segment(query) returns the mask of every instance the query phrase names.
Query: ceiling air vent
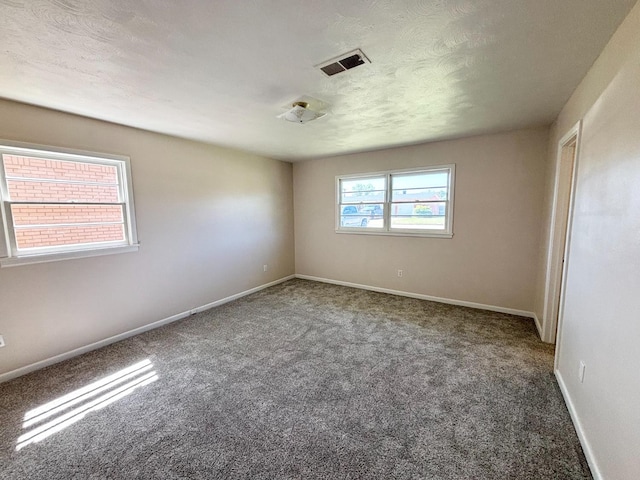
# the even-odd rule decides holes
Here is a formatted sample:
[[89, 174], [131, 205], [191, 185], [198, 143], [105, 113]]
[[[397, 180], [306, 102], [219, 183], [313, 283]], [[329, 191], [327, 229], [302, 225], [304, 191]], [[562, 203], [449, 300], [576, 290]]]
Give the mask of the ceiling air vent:
[[363, 64], [371, 62], [361, 50], [357, 49], [315, 66], [324, 72], [328, 77], [351, 69]]

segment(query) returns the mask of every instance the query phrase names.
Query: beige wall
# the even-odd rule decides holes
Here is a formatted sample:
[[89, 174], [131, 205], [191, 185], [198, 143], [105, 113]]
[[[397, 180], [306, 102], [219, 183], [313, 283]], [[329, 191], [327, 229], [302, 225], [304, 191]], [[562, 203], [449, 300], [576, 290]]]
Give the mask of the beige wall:
[[[343, 156], [294, 163], [294, 188], [296, 255], [296, 272], [300, 274], [388, 289], [532, 312], [534, 305], [541, 225], [545, 165], [547, 154], [548, 129], [542, 128]], [[456, 163], [454, 234], [453, 239], [335, 234], [335, 175], [369, 172]], [[403, 278], [397, 278], [397, 269], [403, 269]]]
[[[5, 139], [130, 156], [140, 247], [139, 252], [0, 269], [0, 331], [8, 345], [0, 350], [0, 374], [60, 354], [258, 286], [294, 273], [293, 240], [292, 170], [291, 164], [252, 155], [6, 101], [0, 101], [0, 137]], [[268, 272], [263, 272], [263, 264], [269, 264]]]
[[[558, 339], [557, 374], [562, 386], [596, 478], [623, 480], [637, 479], [640, 471], [640, 376], [637, 371], [640, 361], [640, 90], [640, 4], [637, 4], [619, 29], [560, 114], [550, 136], [550, 164], [546, 204], [549, 209], [557, 142], [581, 118], [583, 125], [578, 161], [571, 237], [567, 259], [565, 301]], [[580, 384], [577, 373], [580, 360], [586, 364], [584, 382]]]

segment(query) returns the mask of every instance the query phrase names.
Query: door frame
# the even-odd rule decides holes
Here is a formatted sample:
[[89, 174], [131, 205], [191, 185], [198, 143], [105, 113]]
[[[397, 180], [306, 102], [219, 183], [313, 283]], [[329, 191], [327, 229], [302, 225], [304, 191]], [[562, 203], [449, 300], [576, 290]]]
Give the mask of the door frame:
[[[545, 287], [542, 340], [548, 343], [558, 343], [559, 339], [568, 261], [575, 192], [576, 175], [580, 150], [582, 127], [582, 121], [578, 121], [558, 142], [556, 158], [555, 179], [546, 264]], [[575, 144], [572, 158], [568, 159], [564, 155], [565, 149]], [[567, 162], [571, 162], [572, 168], [567, 171]], [[562, 198], [567, 198], [563, 203]]]

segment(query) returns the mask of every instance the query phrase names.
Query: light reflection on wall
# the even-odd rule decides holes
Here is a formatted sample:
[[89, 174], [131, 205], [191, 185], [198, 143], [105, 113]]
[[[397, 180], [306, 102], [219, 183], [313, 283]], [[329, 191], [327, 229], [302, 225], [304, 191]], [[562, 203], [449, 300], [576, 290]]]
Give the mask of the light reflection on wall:
[[146, 359], [109, 376], [67, 394], [27, 412], [23, 419], [23, 429], [33, 428], [19, 437], [17, 441], [16, 451], [30, 444], [38, 442], [80, 420], [90, 412], [96, 411], [128, 395], [138, 388], [149, 384], [159, 379], [150, 360]]

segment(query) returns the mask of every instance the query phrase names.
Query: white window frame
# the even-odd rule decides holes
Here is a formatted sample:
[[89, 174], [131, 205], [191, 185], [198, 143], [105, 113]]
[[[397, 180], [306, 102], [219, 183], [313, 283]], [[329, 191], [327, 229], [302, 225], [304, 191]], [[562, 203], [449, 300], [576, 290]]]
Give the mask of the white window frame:
[[[343, 175], [336, 176], [335, 225], [335, 233], [347, 234], [378, 235], [422, 237], [453, 238], [453, 223], [455, 176], [455, 164], [442, 165], [405, 169]], [[390, 228], [392, 198], [393, 176], [398, 175], [434, 173], [448, 171], [447, 199], [437, 203], [446, 203], [445, 214], [445, 230], [406, 229]], [[383, 204], [383, 228], [359, 227], [345, 227], [341, 225], [341, 212], [343, 207], [351, 203], [341, 203], [341, 182], [345, 180], [370, 179], [377, 177], [386, 177], [384, 202], [371, 202], [375, 204]]]
[[[132, 252], [139, 249], [137, 234], [130, 162], [130, 158], [126, 156], [98, 153], [10, 141], [0, 139], [0, 217], [2, 230], [0, 234], [0, 267], [5, 267], [86, 257]], [[123, 207], [125, 238], [124, 242], [110, 242], [35, 248], [21, 252], [16, 248], [15, 231], [11, 214], [11, 204], [16, 203], [9, 200], [7, 181], [5, 177], [3, 154], [33, 157], [51, 160], [91, 163], [116, 167], [119, 189], [119, 202]]]

